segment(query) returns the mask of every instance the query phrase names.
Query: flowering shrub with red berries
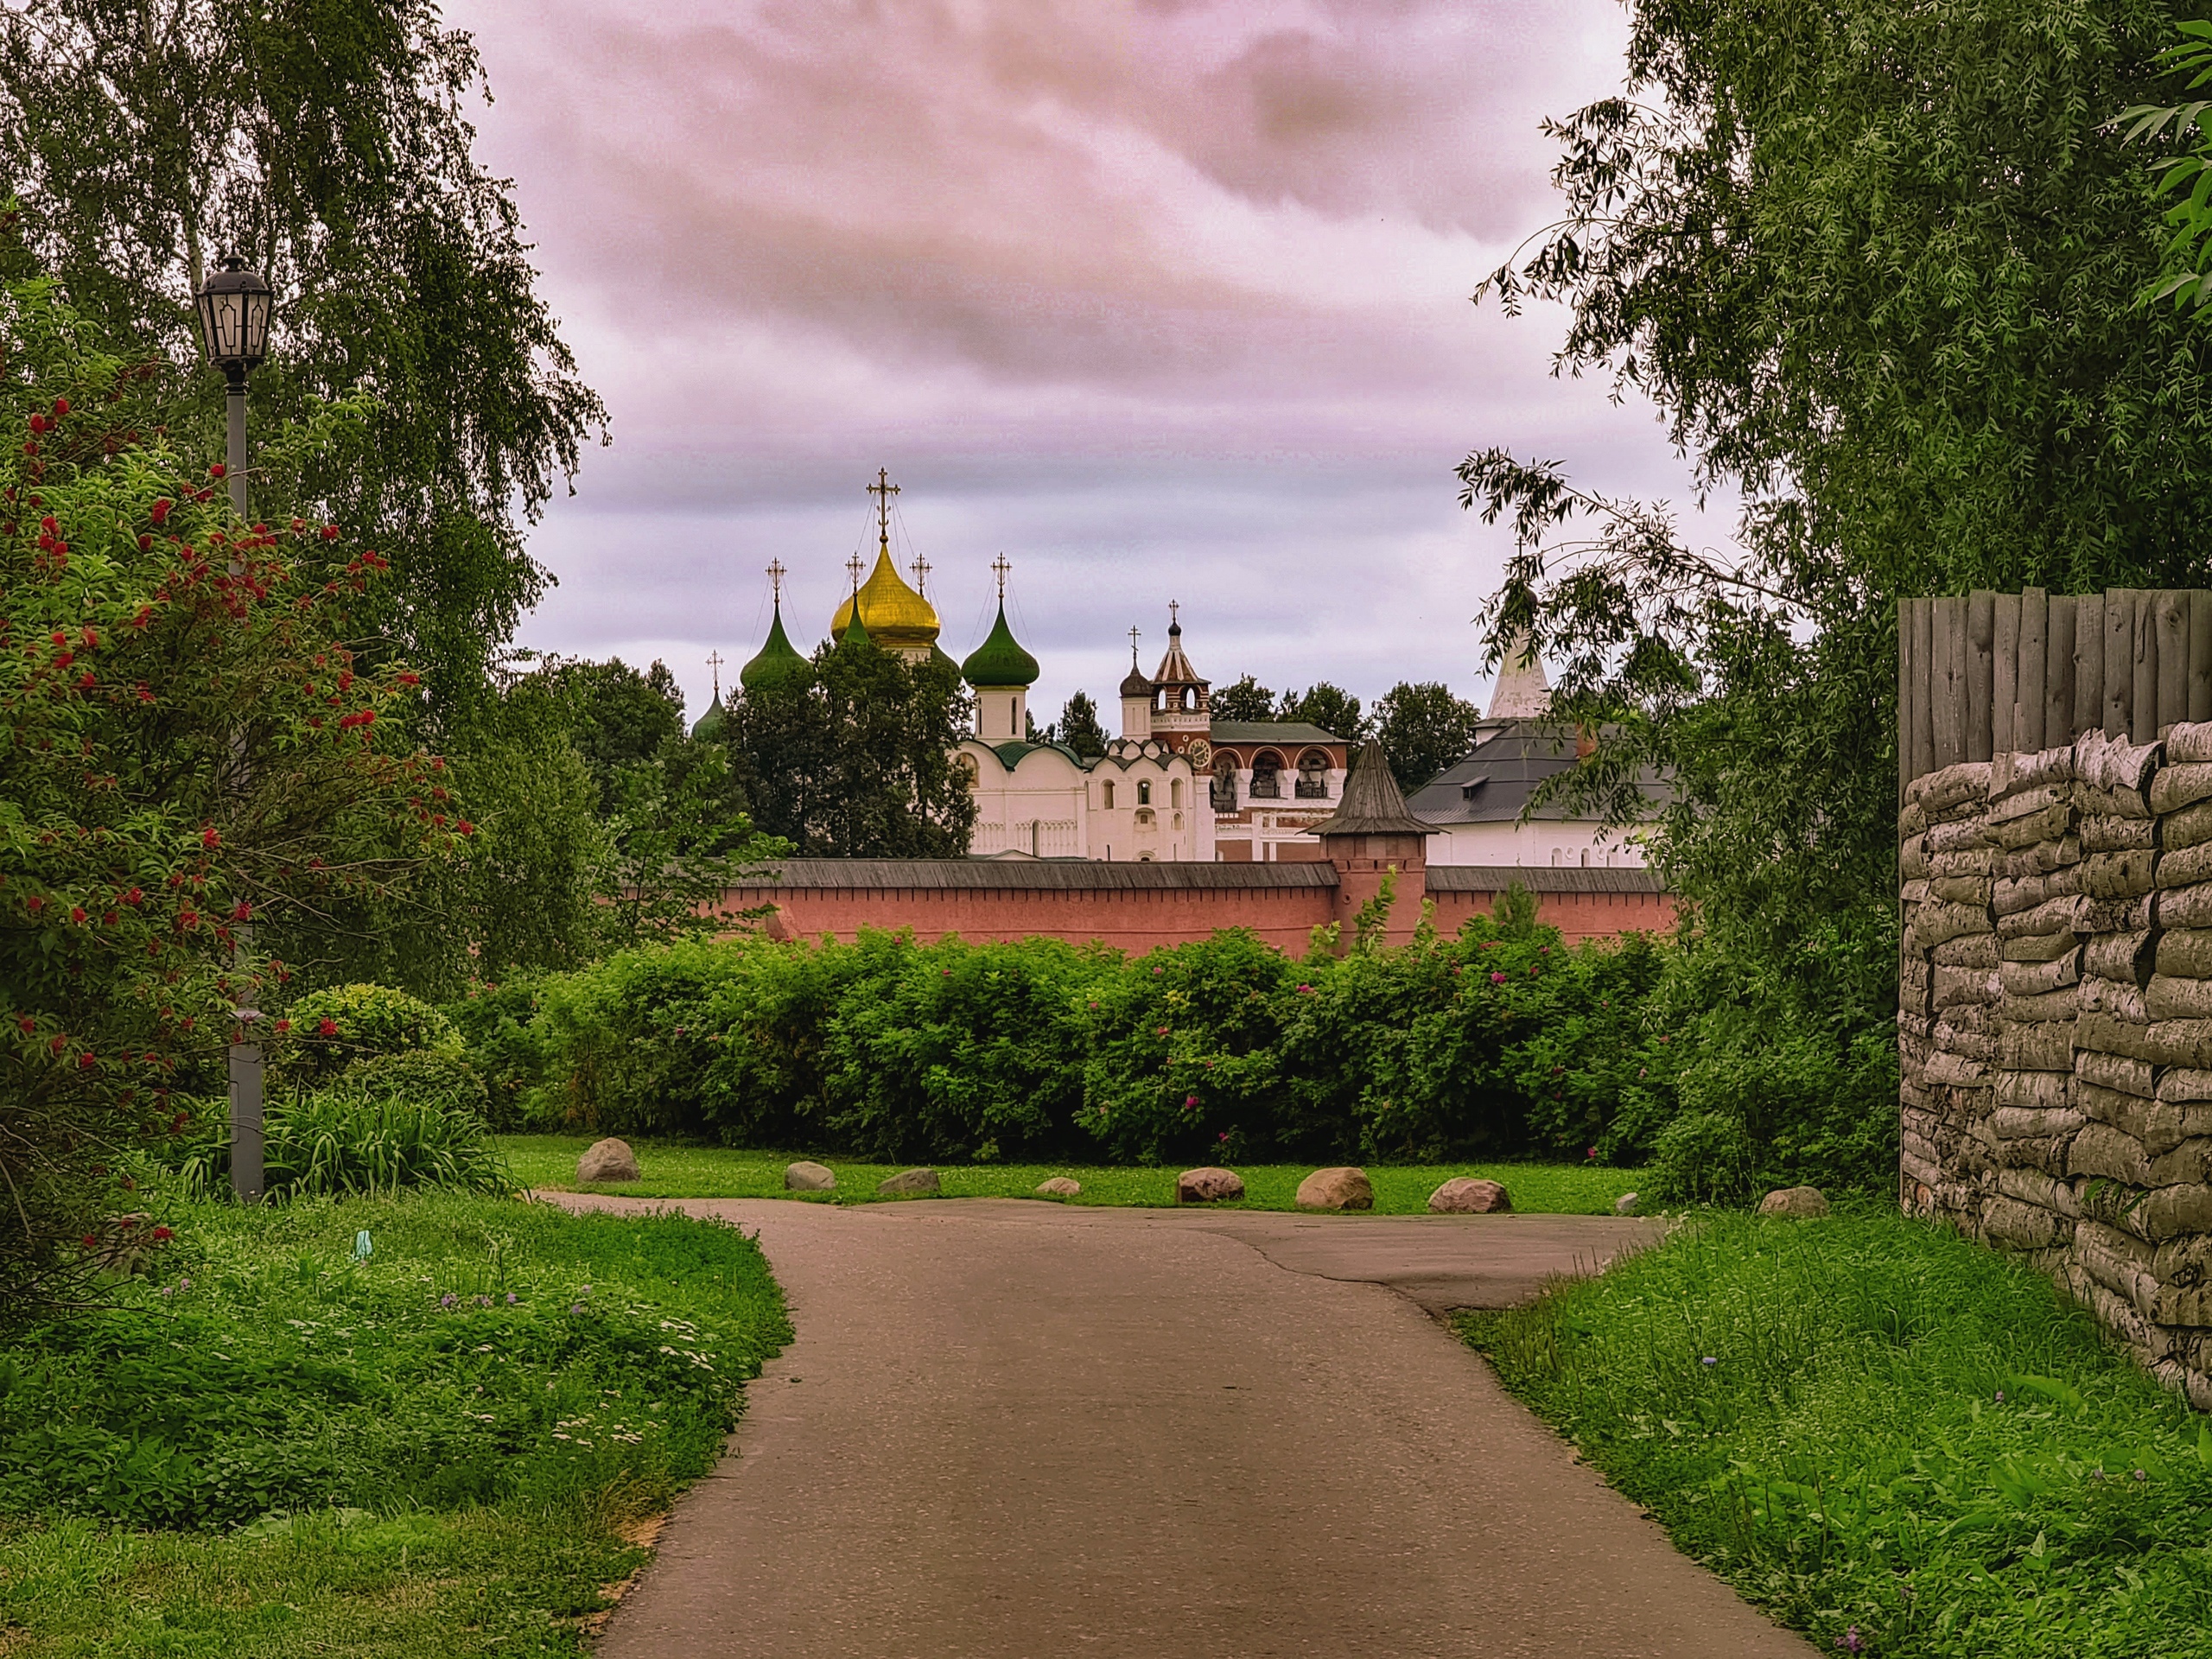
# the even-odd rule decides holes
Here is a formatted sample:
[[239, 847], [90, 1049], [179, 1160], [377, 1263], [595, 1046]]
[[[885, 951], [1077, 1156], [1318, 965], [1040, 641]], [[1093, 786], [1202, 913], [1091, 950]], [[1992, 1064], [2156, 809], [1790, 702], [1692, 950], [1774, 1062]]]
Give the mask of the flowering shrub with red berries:
[[[99, 352], [48, 283], [0, 287], [0, 1300], [73, 1268], [69, 1250], [102, 1198], [91, 1174], [117, 1142], [181, 1129], [188, 1118], [171, 1090], [213, 1059], [283, 966], [253, 951], [251, 930], [343, 897], [378, 893], [472, 830], [443, 797], [442, 761], [391, 742], [395, 707], [414, 696], [415, 675], [400, 666], [366, 667], [348, 641], [348, 609], [386, 568], [382, 556], [319, 522], [240, 523], [231, 509], [221, 470], [176, 454], [147, 420], [130, 366]], [[302, 449], [329, 441], [343, 410], [276, 438]]]

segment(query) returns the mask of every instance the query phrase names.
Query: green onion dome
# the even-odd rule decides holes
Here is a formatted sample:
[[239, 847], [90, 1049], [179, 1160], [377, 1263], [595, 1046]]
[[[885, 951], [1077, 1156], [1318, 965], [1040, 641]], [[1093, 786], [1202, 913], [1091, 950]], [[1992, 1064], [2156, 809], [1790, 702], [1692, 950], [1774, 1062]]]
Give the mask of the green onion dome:
[[1030, 687], [1039, 678], [1040, 669], [1037, 660], [1017, 643], [1009, 629], [1001, 601], [994, 628], [983, 644], [960, 665], [963, 676], [971, 687]]
[[[749, 691], [769, 684], [785, 682], [795, 673], [804, 675], [810, 671], [810, 663], [791, 645], [781, 621], [779, 602], [775, 608], [771, 632], [761, 651], [741, 668], [739, 677], [741, 687]], [[714, 716], [712, 707], [701, 723]]]
[[691, 730], [690, 735], [694, 741], [723, 741], [728, 722], [727, 712], [717, 693]]

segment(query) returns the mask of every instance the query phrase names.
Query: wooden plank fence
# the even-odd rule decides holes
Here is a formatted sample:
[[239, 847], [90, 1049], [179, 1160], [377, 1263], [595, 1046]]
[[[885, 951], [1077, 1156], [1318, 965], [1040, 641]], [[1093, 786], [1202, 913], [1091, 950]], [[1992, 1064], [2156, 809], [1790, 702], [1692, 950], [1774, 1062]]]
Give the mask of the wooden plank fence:
[[2176, 722], [2212, 721], [2212, 590], [2119, 590], [2070, 596], [2031, 588], [2018, 594], [1978, 591], [1964, 596], [1901, 600], [1898, 631], [1899, 791], [1919, 777], [1957, 762], [1986, 760], [2005, 751], [2031, 752], [2067, 744], [2090, 729], [2147, 744]]

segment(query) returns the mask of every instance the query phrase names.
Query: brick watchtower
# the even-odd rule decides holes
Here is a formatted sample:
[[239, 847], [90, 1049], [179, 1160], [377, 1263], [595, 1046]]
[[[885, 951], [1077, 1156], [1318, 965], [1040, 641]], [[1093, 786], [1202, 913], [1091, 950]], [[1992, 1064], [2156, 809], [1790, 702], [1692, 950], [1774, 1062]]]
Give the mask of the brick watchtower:
[[1338, 872], [1338, 921], [1341, 926], [1340, 951], [1353, 943], [1351, 925], [1358, 909], [1376, 896], [1386, 874], [1395, 874], [1395, 899], [1385, 936], [1389, 944], [1404, 943], [1418, 925], [1426, 890], [1426, 844], [1433, 826], [1410, 815], [1380, 744], [1370, 741], [1361, 749], [1338, 811], [1313, 828], [1322, 844], [1324, 858]]

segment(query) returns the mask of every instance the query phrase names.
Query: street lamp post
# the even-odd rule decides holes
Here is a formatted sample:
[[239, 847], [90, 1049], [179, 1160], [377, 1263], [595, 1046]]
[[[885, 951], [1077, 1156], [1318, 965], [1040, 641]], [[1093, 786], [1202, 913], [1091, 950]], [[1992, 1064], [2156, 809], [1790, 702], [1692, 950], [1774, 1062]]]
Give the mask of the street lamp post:
[[[264, 359], [274, 296], [265, 281], [232, 253], [206, 278], [195, 296], [203, 342], [209, 361], [226, 374], [227, 420], [226, 477], [232, 505], [240, 520], [247, 518], [245, 416], [247, 375]], [[262, 1050], [257, 1043], [233, 1039], [229, 1047], [229, 1115], [232, 1187], [242, 1203], [258, 1203], [264, 1187], [264, 1122]], [[257, 1009], [241, 1005], [234, 1012], [233, 1038], [244, 1039], [259, 1016]], [[240, 924], [236, 953], [241, 957], [251, 949], [251, 926]], [[240, 575], [243, 563], [233, 556], [230, 574]], [[238, 760], [243, 766], [244, 734], [238, 739]]]

